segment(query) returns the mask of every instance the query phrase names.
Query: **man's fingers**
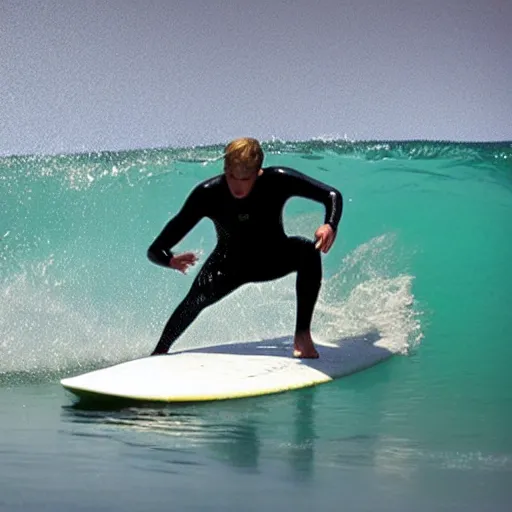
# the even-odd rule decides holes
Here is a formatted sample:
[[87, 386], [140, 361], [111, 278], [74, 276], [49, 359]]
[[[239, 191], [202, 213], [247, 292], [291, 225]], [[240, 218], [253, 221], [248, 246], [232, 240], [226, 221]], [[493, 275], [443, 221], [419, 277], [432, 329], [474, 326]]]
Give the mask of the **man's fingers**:
[[196, 261], [197, 260], [191, 260], [187, 261], [182, 261], [179, 263], [178, 270], [179, 270], [183, 273], [186, 274], [187, 271], [189, 267], [195, 265]]
[[327, 235], [319, 238], [315, 244], [315, 248], [320, 250], [325, 253], [329, 251], [332, 246], [333, 242], [333, 237]]
[[330, 248], [332, 244], [332, 240], [331, 237], [327, 236], [323, 236], [319, 237], [315, 245], [315, 249], [320, 250], [324, 252], [327, 252]]
[[179, 260], [179, 264], [182, 265], [192, 265], [196, 263], [198, 259], [196, 255], [192, 254], [184, 254], [176, 258]]

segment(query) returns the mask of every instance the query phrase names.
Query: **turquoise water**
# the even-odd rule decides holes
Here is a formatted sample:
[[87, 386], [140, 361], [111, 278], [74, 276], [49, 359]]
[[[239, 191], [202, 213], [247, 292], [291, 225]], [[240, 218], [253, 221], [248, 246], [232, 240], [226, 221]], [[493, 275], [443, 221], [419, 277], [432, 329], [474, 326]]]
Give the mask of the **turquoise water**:
[[[170, 313], [182, 298], [198, 269], [186, 277], [150, 264], [145, 250], [197, 182], [222, 171], [221, 146], [0, 159], [0, 420], [0, 510], [158, 510], [170, 507], [175, 510], [311, 510], [509, 510], [512, 502], [512, 377], [508, 366], [512, 356], [512, 143], [274, 141], [265, 143], [266, 165], [288, 165], [341, 189], [346, 203], [336, 244], [324, 260], [324, 281], [313, 325], [313, 336], [320, 341], [378, 331], [397, 355], [355, 375], [316, 388], [262, 398], [189, 406], [94, 407], [78, 404], [58, 385], [59, 377], [150, 353]], [[250, 339], [265, 339], [288, 335], [293, 328], [295, 308], [292, 276], [274, 283], [247, 286], [203, 314], [175, 345], [176, 349]], [[323, 217], [321, 206], [296, 198], [287, 204], [284, 224], [288, 232], [311, 237]], [[213, 225], [204, 219], [178, 248], [198, 251], [202, 262], [214, 245]]]

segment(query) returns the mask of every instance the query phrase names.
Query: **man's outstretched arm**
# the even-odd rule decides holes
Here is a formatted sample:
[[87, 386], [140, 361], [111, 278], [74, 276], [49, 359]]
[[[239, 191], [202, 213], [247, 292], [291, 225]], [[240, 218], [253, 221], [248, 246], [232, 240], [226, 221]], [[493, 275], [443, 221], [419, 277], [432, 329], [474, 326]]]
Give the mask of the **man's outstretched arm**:
[[279, 170], [287, 177], [286, 182], [286, 191], [290, 196], [298, 196], [313, 200], [322, 203], [325, 207], [325, 214], [324, 223], [330, 225], [335, 233], [343, 212], [343, 198], [341, 192], [335, 188], [312, 178], [291, 168], [283, 167]]
[[175, 245], [181, 241], [204, 216], [204, 201], [201, 188], [197, 187], [190, 195], [185, 202], [178, 214], [170, 220], [148, 249], [147, 254], [149, 260], [158, 265], [166, 267], [170, 267], [170, 262], [174, 255], [172, 249]]
[[323, 204], [325, 208], [324, 224], [317, 229], [315, 233], [316, 242], [314, 247], [324, 253], [328, 252], [332, 246], [336, 237], [338, 225], [342, 215], [343, 207], [343, 198], [341, 192], [333, 187], [312, 178], [291, 168], [281, 167], [276, 170], [283, 175], [282, 185], [284, 188], [284, 192], [288, 197], [297, 196], [307, 198]]

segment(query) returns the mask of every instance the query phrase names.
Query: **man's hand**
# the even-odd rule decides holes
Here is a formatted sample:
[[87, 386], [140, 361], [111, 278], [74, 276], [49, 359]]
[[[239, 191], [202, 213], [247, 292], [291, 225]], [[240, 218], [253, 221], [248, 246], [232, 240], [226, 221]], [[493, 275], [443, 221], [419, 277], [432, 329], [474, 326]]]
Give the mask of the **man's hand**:
[[315, 233], [316, 243], [315, 248], [320, 250], [324, 253], [328, 252], [334, 242], [336, 235], [332, 227], [328, 224], [324, 224], [317, 229]]
[[173, 257], [170, 259], [169, 266], [174, 269], [186, 274], [189, 267], [195, 265], [198, 259], [195, 253], [187, 252]]

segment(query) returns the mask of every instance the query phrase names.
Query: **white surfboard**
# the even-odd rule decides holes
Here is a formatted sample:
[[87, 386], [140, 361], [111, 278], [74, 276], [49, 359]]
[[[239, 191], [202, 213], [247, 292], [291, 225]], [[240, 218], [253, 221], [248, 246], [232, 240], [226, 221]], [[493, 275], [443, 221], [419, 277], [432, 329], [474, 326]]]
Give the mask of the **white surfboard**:
[[391, 356], [393, 352], [387, 347], [386, 338], [372, 339], [362, 337], [342, 340], [334, 344], [315, 343], [320, 355], [320, 359], [297, 359], [292, 356], [292, 338], [237, 343], [187, 350], [133, 360], [61, 380], [63, 387], [79, 397], [114, 398], [147, 401], [174, 402], [190, 402], [232, 399], [270, 394], [322, 384], [369, 367]]

